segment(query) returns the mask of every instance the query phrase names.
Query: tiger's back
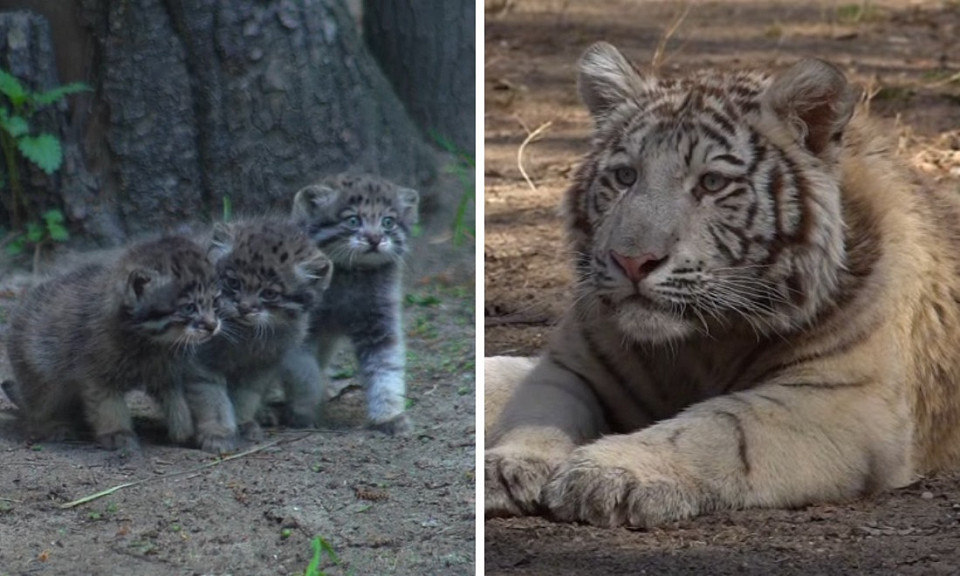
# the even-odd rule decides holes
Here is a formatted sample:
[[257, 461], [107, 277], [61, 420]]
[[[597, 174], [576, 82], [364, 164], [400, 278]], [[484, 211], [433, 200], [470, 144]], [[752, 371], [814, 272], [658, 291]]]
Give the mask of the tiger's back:
[[[581, 59], [580, 93], [595, 119], [593, 145], [566, 196], [567, 228], [578, 279], [576, 307], [562, 322], [544, 356], [503, 409], [488, 441], [487, 477], [488, 513], [522, 513], [541, 498], [558, 518], [646, 525], [722, 507], [793, 505], [847, 498], [867, 491], [906, 484], [919, 473], [960, 465], [960, 351], [954, 344], [960, 337], [960, 199], [943, 191], [922, 189], [906, 177], [886, 139], [870, 119], [853, 113], [855, 96], [840, 72], [823, 62], [803, 62], [776, 76], [753, 73], [709, 73], [677, 81], [637, 73], [610, 45], [595, 45]], [[665, 478], [673, 480], [672, 496], [655, 503], [634, 501]], [[556, 417], [549, 427], [538, 403], [545, 403]], [[576, 401], [549, 400], [551, 388]], [[613, 468], [627, 477], [612, 483]], [[543, 456], [524, 455], [525, 444]]]

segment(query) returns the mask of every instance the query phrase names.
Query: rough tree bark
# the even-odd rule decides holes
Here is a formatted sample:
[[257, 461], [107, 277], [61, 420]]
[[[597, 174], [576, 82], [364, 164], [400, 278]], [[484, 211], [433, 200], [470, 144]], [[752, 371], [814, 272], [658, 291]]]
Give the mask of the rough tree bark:
[[[285, 210], [294, 191], [324, 174], [350, 169], [374, 172], [411, 186], [428, 187], [436, 173], [435, 158], [366, 49], [341, 0], [137, 0], [4, 0], [46, 14], [52, 22], [60, 76], [64, 81], [83, 80], [95, 88], [95, 94], [74, 99], [74, 113], [62, 122], [61, 135], [70, 153], [58, 177], [46, 182], [47, 191], [56, 189], [72, 227], [105, 243], [115, 243], [132, 234], [176, 227], [180, 223], [219, 217], [223, 199], [228, 196], [236, 213], [257, 213], [271, 209]], [[0, 37], [0, 65], [10, 68], [17, 56]], [[72, 17], [63, 19], [63, 10], [72, 10]]]
[[449, 140], [461, 151], [475, 154], [475, 126], [473, 121], [475, 105], [475, 0], [364, 0], [363, 21], [364, 38], [411, 115], [431, 140], [434, 132]]

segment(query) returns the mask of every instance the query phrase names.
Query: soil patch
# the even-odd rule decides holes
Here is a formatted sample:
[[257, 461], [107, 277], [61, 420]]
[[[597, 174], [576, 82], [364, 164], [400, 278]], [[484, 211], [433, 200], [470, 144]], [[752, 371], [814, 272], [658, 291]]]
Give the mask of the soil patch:
[[[405, 308], [408, 363], [408, 404], [415, 431], [396, 439], [364, 429], [365, 409], [362, 391], [350, 385], [324, 408], [326, 429], [311, 432], [270, 429], [260, 451], [224, 463], [199, 450], [168, 445], [150, 417], [150, 405], [141, 404], [143, 455], [128, 461], [90, 444], [27, 444], [9, 403], [0, 393], [0, 575], [41, 574], [139, 574], [143, 575], [210, 574], [302, 575], [313, 557], [312, 541], [323, 541], [336, 553], [338, 562], [325, 552], [319, 566], [326, 574], [474, 575], [475, 537], [475, 291], [473, 246], [452, 248], [449, 231], [453, 208], [432, 218], [437, 224], [412, 249]], [[0, 379], [12, 376], [5, 354], [6, 315], [32, 277], [7, 275], [0, 284]], [[126, 482], [148, 480], [73, 509], [61, 509], [62, 504]], [[345, 355], [337, 366], [339, 383], [354, 384], [352, 359]]]

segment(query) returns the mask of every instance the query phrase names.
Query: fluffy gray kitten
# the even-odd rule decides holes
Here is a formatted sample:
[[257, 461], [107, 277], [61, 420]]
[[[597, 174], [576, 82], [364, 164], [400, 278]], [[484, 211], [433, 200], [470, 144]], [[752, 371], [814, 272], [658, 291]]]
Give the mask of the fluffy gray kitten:
[[183, 394], [184, 381], [195, 378], [194, 348], [213, 337], [221, 327], [214, 309], [217, 286], [213, 267], [200, 247], [184, 237], [168, 237], [135, 245], [116, 258], [90, 263], [43, 282], [27, 293], [12, 317], [7, 349], [16, 380], [4, 382], [4, 389], [21, 410], [31, 436], [55, 441], [75, 437], [88, 428], [105, 448], [137, 450], [138, 444], [123, 393], [141, 385], [164, 404], [170, 438], [180, 443], [195, 434]]
[[[210, 451], [228, 451], [234, 448], [236, 432], [246, 440], [260, 440], [262, 433], [255, 417], [262, 404], [263, 394], [272, 383], [280, 379], [281, 364], [288, 351], [298, 350], [307, 335], [310, 312], [331, 280], [332, 264], [299, 227], [286, 220], [263, 218], [214, 227], [211, 257], [215, 260], [221, 291], [217, 309], [223, 325], [222, 333], [201, 349], [198, 355], [205, 366], [219, 375], [221, 379], [191, 382], [187, 388], [187, 397], [196, 422], [197, 440], [201, 448]], [[319, 393], [313, 386], [300, 389], [288, 388], [290, 419], [309, 426], [320, 398]]]
[[404, 342], [401, 324], [401, 287], [402, 258], [406, 252], [412, 226], [417, 222], [419, 195], [415, 190], [399, 187], [375, 176], [343, 174], [301, 189], [295, 196], [292, 213], [294, 219], [333, 261], [335, 270], [331, 284], [319, 306], [311, 313], [311, 331], [302, 355], [288, 357], [286, 378], [301, 382], [295, 387], [304, 388], [310, 384], [304, 381], [325, 372], [339, 340], [349, 338], [355, 350], [362, 382], [366, 390], [369, 424], [374, 428], [392, 434], [408, 431], [411, 423], [405, 413]]

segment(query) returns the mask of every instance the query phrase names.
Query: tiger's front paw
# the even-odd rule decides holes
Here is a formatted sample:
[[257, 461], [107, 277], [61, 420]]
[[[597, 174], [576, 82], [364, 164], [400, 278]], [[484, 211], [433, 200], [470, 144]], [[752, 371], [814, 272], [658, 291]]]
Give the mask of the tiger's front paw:
[[541, 511], [540, 500], [540, 493], [555, 465], [533, 451], [525, 451], [514, 447], [504, 446], [486, 450], [484, 463], [485, 517], [534, 515]]
[[594, 450], [592, 445], [576, 450], [556, 471], [544, 487], [542, 494], [544, 504], [555, 519], [570, 522], [580, 521], [603, 527], [626, 526], [647, 528], [695, 516], [705, 511], [707, 499], [697, 486], [671, 469], [668, 463], [660, 463], [657, 458], [643, 458], [638, 464], [627, 457], [622, 458], [622, 465], [610, 461], [608, 454]]

